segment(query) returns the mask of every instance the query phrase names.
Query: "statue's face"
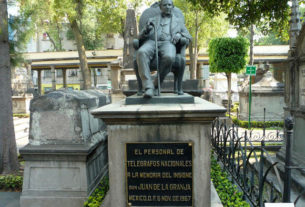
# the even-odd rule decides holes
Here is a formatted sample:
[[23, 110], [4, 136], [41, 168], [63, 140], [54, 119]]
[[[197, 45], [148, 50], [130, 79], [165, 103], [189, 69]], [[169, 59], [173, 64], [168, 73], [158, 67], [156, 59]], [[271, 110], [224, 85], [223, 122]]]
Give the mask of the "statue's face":
[[162, 14], [169, 15], [171, 14], [173, 8], [173, 4], [172, 0], [162, 0], [161, 3], [160, 7]]

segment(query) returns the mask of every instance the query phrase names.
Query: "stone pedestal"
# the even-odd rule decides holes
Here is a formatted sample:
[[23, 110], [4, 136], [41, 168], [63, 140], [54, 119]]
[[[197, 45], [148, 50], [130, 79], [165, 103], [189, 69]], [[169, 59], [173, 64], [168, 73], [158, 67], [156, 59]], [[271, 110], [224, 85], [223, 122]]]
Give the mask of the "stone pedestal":
[[31, 94], [26, 94], [22, 96], [12, 96], [13, 112], [15, 114], [29, 114], [30, 102], [33, 97]]
[[20, 201], [21, 207], [52, 207], [56, 206], [75, 207], [82, 207], [84, 202], [104, 175], [108, 172], [108, 168], [107, 135], [105, 129], [105, 124], [100, 120], [94, 119], [89, 111], [109, 103], [105, 95], [94, 90], [84, 91], [74, 91], [65, 90], [48, 93], [47, 95], [36, 98], [31, 102], [31, 114], [29, 138], [30, 144], [19, 150], [25, 161], [23, 189]]
[[[131, 144], [135, 144], [146, 146], [150, 143], [157, 144], [156, 150], [163, 144], [168, 147], [173, 143], [182, 143], [187, 144], [192, 147], [192, 159], [183, 163], [191, 163], [192, 168], [191, 173], [192, 184], [191, 187], [191, 197], [185, 197], [182, 189], [175, 192], [179, 197], [167, 197], [169, 204], [175, 200], [180, 200], [181, 204], [183, 199], [191, 199], [192, 205], [180, 205], [183, 206], [210, 207], [211, 203], [210, 188], [210, 131], [212, 121], [218, 116], [223, 116], [226, 110], [222, 107], [211, 103], [199, 98], [195, 98], [195, 104], [159, 104], [125, 105], [125, 100], [96, 109], [91, 113], [97, 118], [99, 118], [106, 122], [108, 133], [109, 168], [110, 186], [110, 206], [122, 207], [131, 206], [136, 206], [131, 203], [134, 201], [149, 201], [146, 205], [142, 204], [137, 206], [149, 206], [148, 203], [155, 202], [154, 206], [158, 206], [159, 199], [164, 201], [166, 195], [170, 194], [172, 189], [164, 190], [162, 186], [162, 181], [172, 182], [164, 178], [173, 179], [173, 172], [165, 173], [165, 177], [162, 175], [157, 179], [146, 179], [145, 182], [157, 183], [160, 188], [158, 191], [158, 186], [151, 191], [143, 190], [135, 197], [129, 193], [131, 188], [139, 190], [141, 186], [130, 186], [127, 182], [127, 166], [129, 162], [126, 155], [127, 146]], [[178, 157], [184, 157], [176, 151], [169, 151], [171, 155], [176, 155], [178, 160], [182, 160]], [[166, 155], [160, 155], [162, 158], [155, 157], [155, 159], [167, 159]], [[145, 149], [140, 149], [140, 153], [145, 153]], [[139, 183], [144, 182], [139, 176]], [[140, 197], [144, 191], [145, 196]], [[180, 184], [184, 184], [181, 178]], [[133, 161], [138, 164], [138, 160]], [[151, 170], [155, 170], [152, 166]], [[135, 155], [138, 152], [134, 151]]]

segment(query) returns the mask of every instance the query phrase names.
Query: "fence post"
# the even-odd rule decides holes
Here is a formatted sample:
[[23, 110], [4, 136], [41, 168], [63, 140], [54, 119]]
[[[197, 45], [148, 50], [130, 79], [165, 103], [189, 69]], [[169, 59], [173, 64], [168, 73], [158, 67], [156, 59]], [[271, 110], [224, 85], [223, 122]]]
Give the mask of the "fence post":
[[266, 108], [264, 108], [264, 113], [263, 126], [263, 137], [265, 137], [265, 127], [266, 129], [265, 124], [266, 112]]
[[285, 119], [286, 137], [286, 153], [285, 166], [285, 170], [284, 189], [283, 202], [289, 203], [290, 202], [291, 188], [291, 139], [293, 132], [293, 119], [292, 117], [288, 117]]
[[264, 162], [263, 164], [264, 150], [265, 144], [264, 140], [262, 141], [261, 142], [261, 151], [260, 160], [259, 165], [260, 163], [259, 170], [259, 207], [263, 207], [263, 174], [264, 174], [263, 170]]

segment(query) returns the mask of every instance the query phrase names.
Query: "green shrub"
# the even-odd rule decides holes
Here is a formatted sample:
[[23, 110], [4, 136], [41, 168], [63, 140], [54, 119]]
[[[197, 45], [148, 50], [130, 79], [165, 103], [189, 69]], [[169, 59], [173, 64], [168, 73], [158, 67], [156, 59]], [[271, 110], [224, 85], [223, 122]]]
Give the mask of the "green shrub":
[[21, 191], [22, 189], [23, 178], [22, 176], [12, 175], [2, 175], [4, 176], [0, 176], [0, 190], [9, 191]]
[[214, 157], [212, 155], [211, 164], [211, 179], [214, 185], [222, 203], [225, 207], [250, 207], [250, 206], [247, 202], [242, 199], [242, 193], [238, 191], [237, 187], [230, 181], [229, 181], [227, 173], [222, 171], [221, 168]]
[[[265, 126], [265, 128], [279, 127], [283, 128], [284, 126], [284, 122], [282, 121], [265, 121], [265, 123], [262, 121], [251, 121], [251, 127], [254, 128], [264, 128], [264, 124]], [[231, 116], [231, 118], [234, 124], [239, 126], [243, 128], [248, 128], [248, 121], [243, 121], [236, 118], [238, 117]]]
[[239, 104], [240, 103], [237, 102], [233, 103], [233, 109], [232, 107], [231, 112], [237, 112], [238, 107], [239, 109]]
[[84, 204], [84, 207], [100, 207], [101, 204], [105, 197], [107, 192], [108, 192], [109, 188], [109, 181], [108, 177], [104, 177], [101, 181], [97, 188], [95, 190], [92, 194]]

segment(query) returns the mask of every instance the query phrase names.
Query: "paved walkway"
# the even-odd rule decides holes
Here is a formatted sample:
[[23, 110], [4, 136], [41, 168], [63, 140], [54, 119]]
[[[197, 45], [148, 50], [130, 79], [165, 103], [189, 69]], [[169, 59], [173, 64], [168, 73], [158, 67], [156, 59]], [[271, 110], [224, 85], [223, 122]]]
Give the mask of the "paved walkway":
[[29, 118], [14, 118], [14, 125], [15, 133], [17, 148], [17, 149], [19, 153], [19, 149], [25, 146], [29, 142], [28, 138], [29, 134]]
[[20, 207], [19, 201], [20, 203], [20, 197], [21, 193], [19, 192], [0, 192], [0, 207]]

